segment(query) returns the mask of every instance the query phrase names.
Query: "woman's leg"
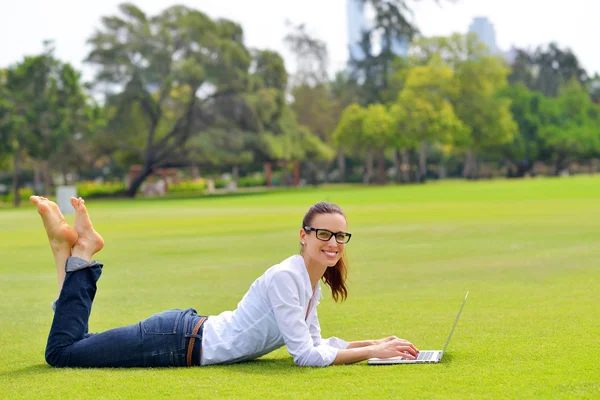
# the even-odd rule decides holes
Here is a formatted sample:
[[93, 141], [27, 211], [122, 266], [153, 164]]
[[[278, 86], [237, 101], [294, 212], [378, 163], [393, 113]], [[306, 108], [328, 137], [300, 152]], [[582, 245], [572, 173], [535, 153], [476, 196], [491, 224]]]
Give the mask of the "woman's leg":
[[[75, 225], [77, 240], [72, 249], [72, 256], [68, 258], [64, 267], [65, 277], [59, 297], [56, 303], [55, 313], [46, 348], [46, 360], [51, 366], [70, 367], [108, 367], [177, 366], [184, 365], [186, 340], [184, 333], [190, 329], [186, 326], [188, 318], [184, 318], [182, 310], [173, 310], [158, 314], [139, 323], [92, 335], [87, 334], [89, 317], [96, 290], [96, 284], [101, 274], [103, 265], [95, 261], [90, 261], [96, 252], [102, 249], [103, 241], [100, 235], [94, 230], [83, 201], [79, 199], [71, 199], [76, 212]], [[64, 218], [60, 218], [52, 203], [48, 207], [50, 211], [40, 212], [52, 244], [54, 237], [53, 232], [64, 232]], [[51, 203], [46, 200], [42, 203]]]
[[78, 235], [76, 229], [68, 225], [58, 206], [54, 203], [43, 197], [35, 196], [31, 196], [30, 199], [37, 207], [38, 212], [42, 218], [55, 261], [58, 285], [58, 294], [60, 294], [65, 277], [65, 267], [67, 259], [71, 256], [71, 250], [78, 240]]

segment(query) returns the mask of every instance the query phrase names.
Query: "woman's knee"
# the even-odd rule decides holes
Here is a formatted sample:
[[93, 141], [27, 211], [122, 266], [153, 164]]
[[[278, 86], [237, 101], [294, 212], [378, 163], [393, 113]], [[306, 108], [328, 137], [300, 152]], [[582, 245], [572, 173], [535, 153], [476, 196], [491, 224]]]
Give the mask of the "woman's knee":
[[59, 348], [52, 346], [47, 346], [45, 352], [45, 359], [48, 364], [53, 367], [66, 367], [65, 357], [63, 357], [64, 352], [65, 348]]

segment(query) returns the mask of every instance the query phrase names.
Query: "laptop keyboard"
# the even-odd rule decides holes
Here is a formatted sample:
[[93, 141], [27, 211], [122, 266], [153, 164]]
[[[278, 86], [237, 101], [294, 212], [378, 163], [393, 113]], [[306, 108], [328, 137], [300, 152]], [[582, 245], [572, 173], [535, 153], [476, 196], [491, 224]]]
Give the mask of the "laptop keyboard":
[[424, 352], [420, 352], [416, 360], [427, 361], [431, 360], [436, 353], [437, 352], [427, 351], [422, 351]]

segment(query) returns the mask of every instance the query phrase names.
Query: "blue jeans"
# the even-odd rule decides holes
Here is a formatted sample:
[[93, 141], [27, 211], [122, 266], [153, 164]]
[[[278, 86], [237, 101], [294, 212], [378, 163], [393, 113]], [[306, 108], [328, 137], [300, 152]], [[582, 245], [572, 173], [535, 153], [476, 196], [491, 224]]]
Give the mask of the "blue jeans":
[[192, 365], [200, 365], [200, 353], [203, 325], [196, 335], [192, 335], [193, 328], [201, 318], [193, 308], [168, 310], [154, 315], [135, 324], [92, 334], [88, 333], [88, 322], [97, 287], [96, 284], [101, 275], [103, 264], [94, 261], [88, 262], [76, 257], [69, 257], [66, 266], [67, 273], [60, 295], [56, 302], [55, 313], [46, 348], [45, 355], [47, 363], [56, 367], [175, 367], [186, 366], [186, 356], [191, 336], [196, 337], [192, 361]]

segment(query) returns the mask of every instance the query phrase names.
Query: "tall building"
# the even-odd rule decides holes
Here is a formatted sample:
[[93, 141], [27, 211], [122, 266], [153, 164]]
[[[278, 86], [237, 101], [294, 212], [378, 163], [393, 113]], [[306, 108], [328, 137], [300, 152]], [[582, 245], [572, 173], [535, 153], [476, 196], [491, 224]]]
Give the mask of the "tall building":
[[[395, 55], [403, 57], [407, 55], [408, 51], [408, 45], [409, 43], [407, 39], [402, 40], [397, 38], [393, 38], [392, 41], [391, 50]], [[386, 43], [386, 38], [382, 36], [381, 41], [381, 48], [384, 48]]]
[[[347, 0], [348, 24], [348, 42], [350, 57], [351, 59], [360, 60], [364, 59], [365, 55], [361, 48], [360, 43], [362, 41], [363, 33], [371, 29], [372, 23], [367, 15], [363, 0]], [[393, 39], [392, 48], [393, 53], [400, 56], [405, 56], [408, 51], [408, 40]], [[385, 37], [376, 36], [372, 38], [372, 44], [375, 51], [385, 47]]]
[[469, 32], [477, 34], [480, 41], [485, 44], [492, 54], [500, 53], [500, 51], [497, 45], [496, 38], [496, 32], [493, 23], [486, 17], [475, 17], [469, 27]]
[[361, 48], [360, 43], [362, 39], [363, 32], [370, 29], [365, 14], [364, 6], [361, 0], [347, 0], [348, 31], [348, 39], [350, 58], [359, 61], [365, 58], [365, 55]]

